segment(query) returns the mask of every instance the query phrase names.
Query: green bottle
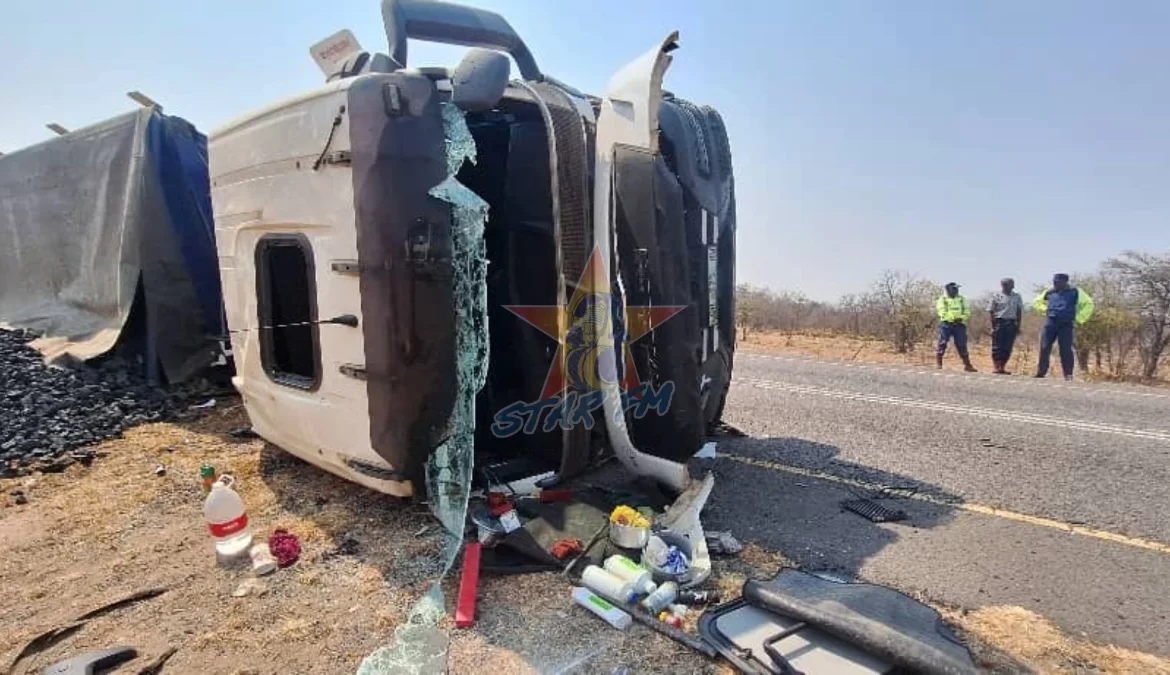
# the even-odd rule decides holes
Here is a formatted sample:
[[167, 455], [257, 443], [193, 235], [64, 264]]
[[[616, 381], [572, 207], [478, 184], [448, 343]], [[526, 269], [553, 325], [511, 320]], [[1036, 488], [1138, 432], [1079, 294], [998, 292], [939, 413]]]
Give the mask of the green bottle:
[[216, 472], [213, 466], [209, 464], [203, 464], [200, 470], [200, 476], [202, 480], [202, 492], [207, 495], [210, 491], [217, 478]]

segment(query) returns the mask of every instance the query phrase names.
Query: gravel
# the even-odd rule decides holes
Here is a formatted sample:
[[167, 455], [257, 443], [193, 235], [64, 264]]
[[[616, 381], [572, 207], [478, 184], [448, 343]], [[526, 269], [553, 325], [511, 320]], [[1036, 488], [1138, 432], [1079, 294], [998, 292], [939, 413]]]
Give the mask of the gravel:
[[103, 357], [99, 362], [68, 368], [47, 366], [38, 352], [26, 344], [36, 336], [22, 332], [0, 330], [0, 447], [0, 478], [18, 477], [35, 471], [58, 472], [77, 462], [88, 464], [97, 456], [88, 446], [120, 435], [124, 429], [134, 425], [177, 418], [185, 411], [191, 400], [205, 395], [211, 385], [201, 379], [170, 390], [149, 386], [140, 363], [119, 355]]

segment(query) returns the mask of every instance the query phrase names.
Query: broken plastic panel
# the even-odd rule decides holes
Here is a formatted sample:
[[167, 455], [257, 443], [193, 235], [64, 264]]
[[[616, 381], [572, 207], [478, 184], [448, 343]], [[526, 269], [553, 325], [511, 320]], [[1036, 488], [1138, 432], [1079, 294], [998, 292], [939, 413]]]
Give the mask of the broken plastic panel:
[[395, 642], [370, 654], [359, 667], [358, 675], [382, 675], [387, 673], [418, 674], [432, 672], [436, 664], [445, 662], [446, 641], [444, 633], [435, 629], [444, 614], [444, 601], [440, 583], [452, 566], [462, 545], [474, 464], [475, 400], [487, 377], [488, 349], [485, 226], [488, 204], [454, 178], [464, 161], [476, 162], [476, 147], [461, 111], [448, 101], [441, 104], [447, 157], [447, 178], [429, 191], [430, 195], [450, 204], [452, 213], [452, 294], [456, 316], [456, 397], [445, 440], [432, 454], [426, 466], [426, 483], [432, 510], [443, 525], [442, 571], [429, 591], [414, 604], [407, 622], [395, 631]]

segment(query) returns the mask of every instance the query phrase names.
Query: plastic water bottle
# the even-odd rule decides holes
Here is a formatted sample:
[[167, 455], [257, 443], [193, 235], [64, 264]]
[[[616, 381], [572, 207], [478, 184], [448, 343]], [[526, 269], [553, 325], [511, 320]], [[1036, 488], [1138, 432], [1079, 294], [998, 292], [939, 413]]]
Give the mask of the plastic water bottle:
[[581, 581], [585, 586], [603, 596], [620, 602], [631, 603], [637, 601], [638, 593], [633, 589], [633, 585], [595, 565], [591, 565], [586, 567], [582, 574]]
[[642, 601], [642, 605], [653, 614], [656, 615], [673, 603], [677, 595], [679, 588], [675, 582], [666, 581], [651, 594]]
[[622, 555], [612, 555], [604, 561], [604, 569], [612, 574], [633, 585], [633, 590], [639, 594], [646, 595], [652, 593], [657, 587], [653, 580], [652, 573], [639, 565], [629, 558]]
[[239, 555], [248, 549], [252, 541], [252, 536], [243, 500], [233, 488], [234, 478], [228, 475], [223, 475], [214, 483], [204, 505], [204, 515], [218, 554], [227, 557]]
[[626, 630], [632, 623], [632, 617], [628, 614], [608, 601], [586, 588], [580, 587], [574, 587], [572, 593], [573, 601], [604, 620], [612, 626], [620, 630]]

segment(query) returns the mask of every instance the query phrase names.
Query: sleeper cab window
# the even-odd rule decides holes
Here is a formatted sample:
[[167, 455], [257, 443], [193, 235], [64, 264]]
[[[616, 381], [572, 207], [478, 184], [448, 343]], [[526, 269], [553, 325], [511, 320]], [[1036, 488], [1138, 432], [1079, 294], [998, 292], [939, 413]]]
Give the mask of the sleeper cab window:
[[320, 362], [313, 255], [309, 239], [302, 234], [267, 234], [258, 241], [256, 252], [258, 327], [262, 365], [269, 378], [282, 385], [308, 390], [316, 389], [320, 382]]

